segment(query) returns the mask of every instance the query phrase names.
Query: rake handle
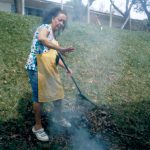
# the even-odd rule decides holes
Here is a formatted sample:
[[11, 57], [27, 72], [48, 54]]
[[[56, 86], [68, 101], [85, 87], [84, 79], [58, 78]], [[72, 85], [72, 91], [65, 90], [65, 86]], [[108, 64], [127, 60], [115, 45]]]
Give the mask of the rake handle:
[[[75, 85], [79, 93], [79, 96], [83, 98], [85, 100], [89, 102], [95, 106], [95, 108], [98, 108], [98, 106], [90, 100], [84, 95], [82, 93], [74, 78], [72, 75], [71, 78]], [[69, 72], [69, 69], [64, 60], [60, 53], [58, 51], [58, 55], [59, 57], [62, 61], [67, 71]]]
[[[63, 58], [59, 52], [58, 51], [58, 55], [59, 57], [62, 61], [65, 67], [68, 72], [70, 71]], [[74, 78], [72, 75], [71, 78], [75, 85], [79, 93], [79, 94], [83, 94], [82, 93]]]

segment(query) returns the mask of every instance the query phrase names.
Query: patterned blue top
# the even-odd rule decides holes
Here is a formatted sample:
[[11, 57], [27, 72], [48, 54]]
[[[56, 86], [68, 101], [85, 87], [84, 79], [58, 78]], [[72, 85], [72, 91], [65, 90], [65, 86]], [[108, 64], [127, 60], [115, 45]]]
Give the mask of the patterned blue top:
[[27, 62], [25, 66], [25, 68], [29, 70], [33, 70], [37, 71], [37, 65], [36, 54], [41, 54], [48, 51], [49, 49], [49, 48], [45, 46], [41, 43], [38, 41], [38, 37], [40, 30], [46, 28], [49, 32], [48, 37], [47, 37], [50, 41], [54, 39], [54, 38], [51, 26], [47, 24], [42, 24], [44, 25], [39, 26], [35, 32], [33, 38], [32, 44], [31, 46], [31, 50], [27, 60]]

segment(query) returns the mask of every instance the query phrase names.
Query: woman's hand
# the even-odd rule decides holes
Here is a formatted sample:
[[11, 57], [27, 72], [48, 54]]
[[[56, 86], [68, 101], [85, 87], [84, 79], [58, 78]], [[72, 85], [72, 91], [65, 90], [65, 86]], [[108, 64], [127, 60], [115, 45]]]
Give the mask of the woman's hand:
[[72, 70], [69, 68], [68, 67], [67, 74], [70, 78], [72, 75]]
[[61, 53], [72, 52], [75, 50], [73, 47], [69, 47], [67, 48], [61, 48], [60, 51]]

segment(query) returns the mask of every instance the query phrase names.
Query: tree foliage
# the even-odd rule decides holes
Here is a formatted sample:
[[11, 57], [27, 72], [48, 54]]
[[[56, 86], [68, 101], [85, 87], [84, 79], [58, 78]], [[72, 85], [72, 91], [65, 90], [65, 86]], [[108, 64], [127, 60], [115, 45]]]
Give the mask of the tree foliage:
[[[87, 8], [88, 6], [87, 5], [85, 6], [83, 5], [82, 0], [71, 0], [73, 1], [69, 2], [73, 7], [73, 20], [81, 20], [83, 16], [86, 16]], [[96, 0], [89, 0], [89, 5], [93, 5], [91, 4]]]
[[84, 13], [84, 7], [81, 0], [72, 0], [73, 12], [73, 20], [80, 20]]
[[147, 15], [148, 23], [147, 24], [150, 28], [150, 0], [136, 0], [136, 10], [138, 11], [145, 12], [145, 14]]
[[89, 0], [89, 5], [93, 5], [91, 4], [96, 0]]
[[124, 22], [121, 28], [123, 29], [127, 24], [128, 22], [131, 9], [135, 3], [137, 1], [135, 0], [126, 0], [125, 9], [124, 13], [119, 7], [120, 6], [117, 6], [114, 2], [114, 0], [110, 0], [111, 3], [116, 11], [120, 13], [123, 17], [125, 21]]
[[129, 16], [132, 6], [134, 5], [136, 0], [126, 0], [125, 9], [124, 13], [119, 7], [119, 6], [116, 5], [113, 0], [110, 0], [111, 3], [116, 11], [120, 13], [125, 19]]
[[129, 16], [131, 9], [133, 6], [133, 5], [137, 6], [134, 8], [138, 11], [145, 12], [146, 16], [147, 14], [148, 21], [147, 25], [150, 26], [150, 0], [126, 0], [126, 3], [125, 8], [126, 8], [124, 12], [120, 9], [119, 10], [119, 6], [116, 5], [113, 0], [110, 0], [111, 3], [116, 11], [120, 13], [124, 18], [126, 20], [127, 17]]

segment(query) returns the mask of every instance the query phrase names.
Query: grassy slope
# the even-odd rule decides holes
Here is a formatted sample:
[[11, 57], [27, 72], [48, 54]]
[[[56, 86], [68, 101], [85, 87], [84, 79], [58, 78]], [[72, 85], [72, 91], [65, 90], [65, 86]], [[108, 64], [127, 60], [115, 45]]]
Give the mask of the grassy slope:
[[[117, 125], [119, 132], [139, 137], [144, 144], [149, 143], [148, 138], [150, 138], [149, 132], [150, 130], [150, 112], [149, 108], [150, 104], [150, 87], [149, 83], [150, 77], [149, 73], [150, 63], [150, 47], [149, 42], [150, 36], [148, 33], [140, 32], [134, 32], [111, 29], [105, 29], [101, 32], [100, 27], [76, 23], [77, 24], [70, 24], [69, 27], [59, 38], [60, 43], [66, 46], [72, 44], [77, 50], [71, 54], [66, 59], [67, 64], [72, 68], [76, 79], [81, 88], [93, 101], [99, 105], [103, 104], [110, 105], [113, 122]], [[0, 77], [0, 114], [1, 118], [0, 122], [6, 121], [13, 118], [20, 118], [17, 108], [19, 100], [27, 93], [30, 93], [30, 89], [24, 67], [30, 47], [33, 31], [38, 24], [40, 19], [32, 17], [24, 17], [10, 14], [0, 13], [0, 55], [0, 66], [1, 70]], [[67, 79], [62, 72], [63, 81], [67, 98], [74, 98], [75, 92], [73, 83]], [[123, 137], [122, 139], [126, 144], [128, 140]], [[132, 145], [133, 144], [130, 140], [128, 144]]]
[[[0, 101], [1, 109], [1, 114], [2, 118], [7, 119], [13, 117], [17, 117], [16, 110], [18, 100], [22, 95], [28, 88], [26, 76], [24, 69], [24, 64], [25, 64], [32, 37], [33, 24], [37, 24], [38, 20], [33, 18], [28, 17], [24, 17], [16, 15], [12, 15], [0, 13], [0, 29], [1, 27], [0, 34], [0, 48], [1, 52], [0, 63], [1, 72], [0, 76], [1, 80], [0, 79], [1, 89], [0, 93], [1, 103]], [[7, 106], [6, 104], [7, 101]]]

